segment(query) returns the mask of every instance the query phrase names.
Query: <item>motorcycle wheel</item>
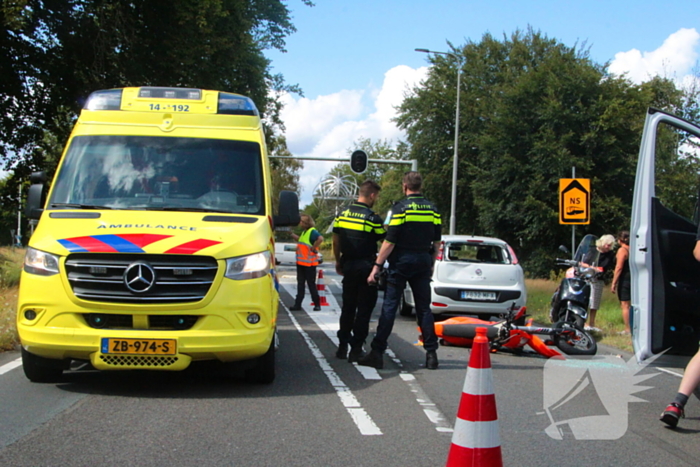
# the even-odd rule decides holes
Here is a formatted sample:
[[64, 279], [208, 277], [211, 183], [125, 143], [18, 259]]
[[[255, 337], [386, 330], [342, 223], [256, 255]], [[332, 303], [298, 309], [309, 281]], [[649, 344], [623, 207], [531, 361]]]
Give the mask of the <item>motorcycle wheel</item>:
[[552, 337], [555, 345], [563, 352], [568, 355], [595, 355], [597, 351], [597, 344], [594, 338], [588, 333], [584, 331], [582, 327], [570, 322], [560, 321], [554, 325], [554, 332]]
[[571, 312], [564, 307], [561, 307], [555, 315], [557, 320], [552, 322], [567, 322], [575, 325], [583, 329], [585, 325], [585, 320], [581, 317], [575, 313]]

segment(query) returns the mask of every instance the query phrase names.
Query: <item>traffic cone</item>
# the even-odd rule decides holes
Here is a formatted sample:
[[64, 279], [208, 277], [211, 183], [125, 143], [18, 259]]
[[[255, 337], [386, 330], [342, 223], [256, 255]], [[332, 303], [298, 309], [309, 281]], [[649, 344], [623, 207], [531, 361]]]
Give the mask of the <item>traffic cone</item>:
[[494, 391], [487, 332], [486, 327], [478, 327], [473, 343], [450, 449], [446, 463], [446, 467], [465, 467], [469, 466], [492, 467], [503, 467], [497, 413]]
[[327, 299], [327, 293], [324, 282], [324, 278], [323, 269], [318, 269], [318, 276], [316, 284], [319, 296], [320, 302], [320, 306], [329, 306]]

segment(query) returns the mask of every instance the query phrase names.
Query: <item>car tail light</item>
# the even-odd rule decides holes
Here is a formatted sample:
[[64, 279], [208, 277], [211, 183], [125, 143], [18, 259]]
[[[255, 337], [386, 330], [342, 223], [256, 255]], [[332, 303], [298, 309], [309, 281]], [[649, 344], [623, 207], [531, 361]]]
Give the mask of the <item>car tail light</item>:
[[519, 261], [514, 251], [510, 245], [507, 245], [509, 253], [511, 256], [512, 264], [518, 264]]
[[444, 256], [444, 252], [445, 242], [440, 242], [440, 244], [438, 254], [435, 260], [442, 261]]
[[449, 305], [441, 303], [437, 302], [432, 302], [431, 306], [442, 307], [446, 307]]

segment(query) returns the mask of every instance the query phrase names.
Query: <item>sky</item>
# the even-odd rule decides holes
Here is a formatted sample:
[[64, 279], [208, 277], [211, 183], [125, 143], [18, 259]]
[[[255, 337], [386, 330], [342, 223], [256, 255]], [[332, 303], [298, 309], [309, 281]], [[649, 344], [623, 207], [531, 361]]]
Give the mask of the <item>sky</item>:
[[[700, 0], [677, 0], [666, 2], [641, 0], [631, 1], [492, 0], [488, 2], [471, 0], [315, 0], [315, 7], [308, 7], [300, 0], [287, 0], [296, 32], [286, 39], [286, 53], [270, 50], [265, 54], [272, 62], [272, 72], [282, 74], [288, 84], [298, 84], [304, 95], [285, 95], [282, 117], [285, 124], [288, 147], [294, 156], [347, 158], [360, 138], [389, 141], [393, 145], [405, 136], [391, 121], [407, 90], [418, 85], [427, 74], [429, 55], [414, 51], [419, 48], [445, 52], [471, 41], [478, 43], [486, 32], [501, 40], [517, 30], [525, 31], [530, 27], [568, 46], [587, 47], [592, 61], [601, 64], [609, 63], [609, 70], [639, 83], [657, 75], [675, 79], [679, 84], [700, 72], [697, 68], [700, 57]], [[302, 207], [312, 202], [314, 188], [336, 163], [330, 162], [306, 161], [300, 175], [302, 190], [300, 203]]]

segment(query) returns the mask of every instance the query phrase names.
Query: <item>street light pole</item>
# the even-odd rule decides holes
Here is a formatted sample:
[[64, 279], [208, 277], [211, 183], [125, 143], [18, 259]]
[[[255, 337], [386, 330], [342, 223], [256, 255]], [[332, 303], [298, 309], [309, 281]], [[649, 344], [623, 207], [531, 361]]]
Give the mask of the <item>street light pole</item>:
[[449, 230], [450, 235], [455, 235], [456, 217], [456, 206], [457, 184], [458, 160], [459, 123], [461, 73], [462, 65], [460, 58], [457, 54], [448, 52], [440, 52], [417, 48], [415, 51], [419, 52], [446, 55], [453, 57], [457, 63], [457, 95], [456, 100], [455, 123], [454, 151], [453, 158], [452, 184], [451, 199], [451, 208]]

